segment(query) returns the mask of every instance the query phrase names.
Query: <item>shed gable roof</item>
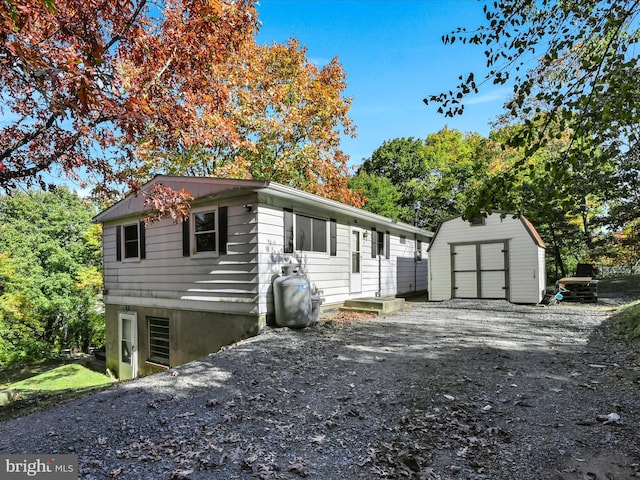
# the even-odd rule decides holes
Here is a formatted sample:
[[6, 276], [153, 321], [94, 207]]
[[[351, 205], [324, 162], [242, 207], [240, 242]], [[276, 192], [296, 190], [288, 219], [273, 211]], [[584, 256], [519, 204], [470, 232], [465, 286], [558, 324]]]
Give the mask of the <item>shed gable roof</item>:
[[521, 215], [520, 219], [524, 226], [527, 231], [534, 241], [535, 244], [540, 247], [546, 247], [544, 242], [535, 228], [531, 222], [525, 217]]
[[[545, 244], [541, 237], [531, 222], [527, 218], [520, 214], [517, 218], [523, 226], [535, 245], [542, 248], [545, 248]], [[442, 222], [441, 221], [436, 229], [431, 243], [428, 250], [430, 250], [435, 243], [438, 236], [443, 225], [449, 222], [463, 220], [462, 215]], [[489, 216], [498, 215], [505, 217], [518, 215], [516, 214], [502, 211], [495, 211]], [[475, 228], [482, 228], [482, 226], [474, 227]]]

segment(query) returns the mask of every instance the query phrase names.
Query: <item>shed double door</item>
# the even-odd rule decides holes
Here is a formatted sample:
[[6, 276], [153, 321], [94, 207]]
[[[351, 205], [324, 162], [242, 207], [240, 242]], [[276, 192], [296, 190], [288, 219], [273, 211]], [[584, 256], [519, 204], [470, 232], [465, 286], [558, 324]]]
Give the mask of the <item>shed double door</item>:
[[451, 244], [452, 285], [452, 298], [509, 299], [509, 272], [508, 241], [499, 241]]

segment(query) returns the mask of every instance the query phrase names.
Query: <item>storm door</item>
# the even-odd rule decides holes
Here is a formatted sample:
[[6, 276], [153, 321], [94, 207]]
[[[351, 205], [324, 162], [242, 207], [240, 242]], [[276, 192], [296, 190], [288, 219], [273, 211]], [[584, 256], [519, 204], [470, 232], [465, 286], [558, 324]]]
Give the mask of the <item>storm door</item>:
[[362, 239], [363, 233], [361, 229], [355, 228], [351, 228], [350, 263], [350, 292], [353, 293], [361, 292], [362, 288], [362, 271], [361, 273], [362, 265]]
[[119, 312], [118, 316], [119, 346], [118, 358], [119, 368], [118, 377], [122, 380], [132, 379], [137, 377], [138, 362], [137, 359], [137, 312]]

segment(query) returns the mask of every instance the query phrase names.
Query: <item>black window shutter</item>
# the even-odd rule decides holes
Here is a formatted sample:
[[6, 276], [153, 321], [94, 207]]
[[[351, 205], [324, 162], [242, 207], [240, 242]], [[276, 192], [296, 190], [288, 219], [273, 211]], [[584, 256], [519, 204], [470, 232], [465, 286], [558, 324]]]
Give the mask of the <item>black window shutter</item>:
[[385, 246], [384, 244], [385, 252], [385, 258], [388, 259], [390, 258], [390, 232], [386, 230], [384, 240]]
[[222, 255], [227, 253], [228, 231], [228, 207], [224, 206], [218, 209], [218, 219], [219, 241], [219, 251]]
[[191, 252], [190, 251], [190, 225], [189, 218], [183, 219], [182, 226], [182, 232], [183, 254], [184, 257], [189, 257]]
[[293, 210], [289, 209], [284, 209], [284, 244], [283, 253], [293, 253], [294, 249], [294, 242], [293, 219]]
[[377, 258], [378, 248], [377, 242], [378, 240], [377, 230], [375, 228], [371, 228], [371, 258]]
[[140, 259], [145, 259], [146, 257], [146, 249], [145, 226], [145, 222], [140, 220], [139, 225], [139, 243]]
[[116, 226], [116, 260], [121, 262], [122, 258], [122, 229], [121, 225], [117, 225], [119, 226]]
[[336, 219], [330, 219], [330, 256], [336, 256], [337, 254], [337, 223]]

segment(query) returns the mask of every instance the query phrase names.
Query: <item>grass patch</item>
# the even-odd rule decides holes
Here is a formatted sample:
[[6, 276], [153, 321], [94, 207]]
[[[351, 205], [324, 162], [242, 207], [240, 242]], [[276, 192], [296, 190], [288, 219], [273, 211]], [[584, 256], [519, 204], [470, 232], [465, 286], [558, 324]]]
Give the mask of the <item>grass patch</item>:
[[616, 325], [616, 333], [628, 340], [636, 340], [640, 339], [640, 301], [636, 301], [622, 306], [619, 308], [612, 318]]
[[8, 388], [12, 390], [53, 392], [74, 389], [83, 389], [102, 386], [112, 383], [109, 377], [89, 369], [80, 364], [66, 364], [40, 374], [9, 385]]
[[76, 362], [59, 365], [48, 364], [48, 368], [43, 365], [34, 366], [31, 377], [25, 372], [25, 368], [11, 372], [4, 372], [4, 381], [0, 391], [0, 421], [20, 416], [50, 407], [60, 403], [80, 397], [92, 392], [110, 387], [114, 383], [109, 377], [91, 369], [81, 363]]

